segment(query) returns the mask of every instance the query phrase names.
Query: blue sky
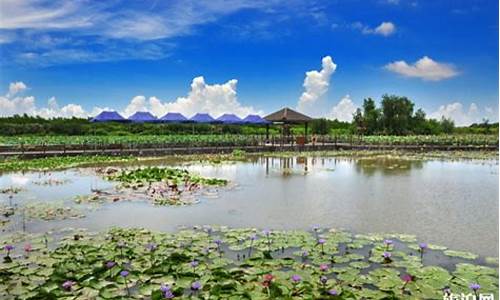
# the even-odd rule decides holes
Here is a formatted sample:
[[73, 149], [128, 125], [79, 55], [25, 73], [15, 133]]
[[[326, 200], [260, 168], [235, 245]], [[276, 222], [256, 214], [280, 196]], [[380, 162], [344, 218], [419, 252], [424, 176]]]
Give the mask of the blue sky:
[[498, 121], [498, 1], [430, 1], [408, 0], [338, 1], [251, 1], [247, 0], [225, 1], [49, 1], [5, 0], [0, 3], [0, 95], [0, 116], [25, 112], [49, 117], [93, 114], [106, 107], [128, 114], [135, 110], [150, 110], [157, 114], [175, 110], [189, 114], [202, 110], [217, 115], [227, 111], [242, 115], [254, 112], [266, 114], [285, 105], [313, 115], [349, 120], [353, 110], [368, 96], [378, 100], [383, 93], [406, 95], [433, 117], [445, 116], [454, 118], [459, 125], [487, 119]]

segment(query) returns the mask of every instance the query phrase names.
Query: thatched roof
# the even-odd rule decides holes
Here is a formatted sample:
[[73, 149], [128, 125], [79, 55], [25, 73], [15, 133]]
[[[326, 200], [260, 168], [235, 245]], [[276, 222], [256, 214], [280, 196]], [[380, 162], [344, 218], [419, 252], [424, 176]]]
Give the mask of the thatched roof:
[[271, 114], [270, 114], [263, 119], [265, 119], [271, 122], [275, 122], [296, 123], [304, 123], [309, 122], [313, 120], [312, 118], [301, 113], [295, 111], [287, 107], [286, 107], [282, 109]]

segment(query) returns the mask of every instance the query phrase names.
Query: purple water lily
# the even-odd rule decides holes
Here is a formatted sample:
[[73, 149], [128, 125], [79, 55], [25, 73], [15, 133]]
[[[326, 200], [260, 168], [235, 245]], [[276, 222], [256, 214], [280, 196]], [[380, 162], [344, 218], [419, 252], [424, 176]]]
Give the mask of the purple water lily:
[[300, 275], [295, 274], [291, 276], [291, 278], [292, 282], [296, 284], [300, 282], [302, 279]]
[[107, 261], [105, 264], [106, 268], [109, 269], [113, 268], [116, 264], [114, 261]]
[[165, 292], [170, 291], [171, 289], [169, 285], [161, 285], [160, 287], [160, 291], [164, 293]]
[[338, 294], [337, 290], [333, 289], [332, 289], [328, 291], [328, 294], [334, 296], [338, 295]]
[[71, 291], [71, 290], [73, 286], [74, 284], [75, 286], [75, 282], [68, 280], [66, 281], [62, 284], [62, 288], [66, 291]]
[[328, 278], [326, 276], [322, 276], [320, 277], [320, 281], [324, 287], [324, 284], [325, 286], [328, 281]]
[[15, 247], [12, 245], [5, 245], [4, 248], [5, 251], [7, 251], [7, 255], [9, 255], [10, 251], [14, 250]]
[[420, 243], [419, 246], [419, 250], [421, 258], [422, 260], [423, 258], [423, 256], [425, 251], [428, 247], [428, 244], [426, 243]]
[[327, 271], [329, 268], [327, 264], [321, 264], [319, 267], [320, 271], [323, 272]]
[[389, 248], [389, 247], [393, 245], [393, 241], [389, 239], [385, 239], [387, 240], [384, 240], [384, 244], [387, 251]]
[[474, 293], [477, 299], [478, 296], [477, 291], [482, 287], [477, 283], [473, 283], [469, 286], [470, 288]]
[[120, 276], [125, 277], [127, 277], [129, 274], [129, 272], [125, 270], [124, 270], [120, 272]]
[[198, 281], [196, 281], [192, 283], [191, 286], [191, 290], [196, 291], [200, 290], [202, 286], [200, 282]]
[[321, 247], [321, 253], [324, 254], [324, 245], [326, 241], [326, 240], [322, 238], [318, 240], [318, 243]]
[[154, 252], [157, 248], [157, 244], [153, 243], [150, 243], [146, 245], [146, 249], [150, 251], [150, 252]]
[[165, 291], [163, 294], [163, 298], [166, 299], [172, 299], [176, 296], [171, 292], [173, 291], [167, 290], [169, 291]]
[[385, 252], [382, 254], [383, 260], [384, 263], [388, 263], [392, 262], [392, 258], [391, 260], [392, 254], [389, 252]]

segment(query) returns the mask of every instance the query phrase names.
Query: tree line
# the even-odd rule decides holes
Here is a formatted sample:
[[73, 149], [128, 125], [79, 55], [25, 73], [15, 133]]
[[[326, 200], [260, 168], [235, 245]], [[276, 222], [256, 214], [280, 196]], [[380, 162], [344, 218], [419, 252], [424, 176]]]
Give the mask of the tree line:
[[420, 108], [415, 111], [415, 104], [405, 96], [387, 95], [382, 96], [379, 108], [371, 97], [364, 99], [362, 107], [357, 109], [353, 115], [353, 121], [350, 123], [345, 122], [340, 127], [338, 121], [331, 121], [324, 119], [315, 120], [313, 124], [313, 131], [320, 133], [324, 133], [340, 129], [361, 135], [408, 135], [412, 134], [423, 135], [451, 134], [454, 133], [483, 134], [498, 133], [498, 123], [490, 124], [488, 120], [484, 120], [479, 124], [473, 124], [467, 127], [456, 127], [452, 119], [443, 117], [439, 120], [428, 118], [425, 112]]
[[[498, 134], [498, 123], [490, 124], [487, 119], [478, 124], [473, 124], [467, 127], [456, 127], [453, 120], [445, 118], [438, 120], [428, 118], [422, 109], [415, 110], [415, 104], [405, 96], [383, 95], [379, 107], [372, 98], [364, 99], [362, 107], [357, 109], [353, 116], [353, 122], [343, 122], [338, 120], [318, 119], [313, 120], [310, 125], [311, 132], [315, 134], [348, 134], [371, 135], [407, 135], [411, 134], [428, 135], [457, 133], [458, 134]], [[8, 136], [23, 135], [128, 135], [132, 134], [153, 135], [178, 134], [265, 134], [266, 130], [265, 126], [241, 125], [180, 124], [120, 123], [113, 122], [105, 123], [92, 123], [88, 119], [76, 118], [58, 118], [46, 119], [36, 116], [29, 116], [25, 114], [0, 118], [0, 135]], [[295, 125], [290, 128], [293, 134], [303, 134], [304, 125]], [[279, 134], [282, 126], [270, 126], [270, 134]]]

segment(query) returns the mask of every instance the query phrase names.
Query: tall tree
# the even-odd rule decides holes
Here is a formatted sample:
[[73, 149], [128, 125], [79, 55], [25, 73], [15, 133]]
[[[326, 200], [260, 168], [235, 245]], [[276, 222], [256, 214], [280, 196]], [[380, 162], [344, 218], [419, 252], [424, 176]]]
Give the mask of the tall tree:
[[366, 98], [368, 99], [364, 99], [363, 108], [363, 115], [364, 123], [366, 127], [366, 133], [369, 134], [373, 134], [379, 131], [380, 126], [380, 110], [376, 108], [376, 105], [374, 100], [370, 98]]
[[411, 124], [412, 114], [413, 116], [414, 103], [404, 96], [388, 95], [387, 94], [382, 96], [382, 115], [384, 130], [387, 134], [401, 135], [409, 132]]

